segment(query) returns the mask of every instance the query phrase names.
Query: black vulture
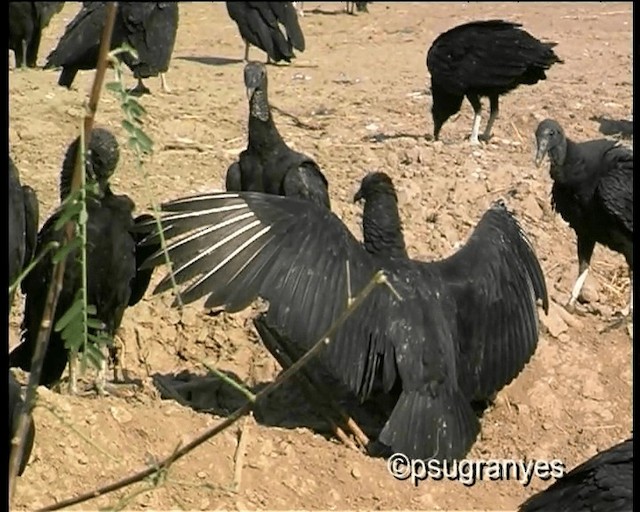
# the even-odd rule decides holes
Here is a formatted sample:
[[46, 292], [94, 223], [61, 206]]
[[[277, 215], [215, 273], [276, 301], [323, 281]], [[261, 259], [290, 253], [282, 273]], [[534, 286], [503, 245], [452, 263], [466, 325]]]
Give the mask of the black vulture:
[[[237, 25], [241, 36], [245, 43], [245, 51], [244, 60], [248, 62], [249, 44], [259, 48], [267, 54], [267, 62], [279, 62], [283, 60], [289, 62], [295, 57], [293, 49], [303, 52], [305, 48], [305, 40], [300, 26], [295, 8], [291, 2], [260, 2], [232, 1], [226, 3], [228, 13]], [[286, 32], [282, 32], [281, 25]]]
[[[150, 216], [140, 216], [134, 221], [132, 214], [134, 207], [132, 200], [126, 195], [114, 195], [110, 188], [109, 180], [116, 168], [119, 158], [119, 149], [115, 137], [106, 129], [96, 128], [92, 133], [86, 165], [87, 181], [97, 183], [99, 192], [87, 200], [87, 291], [88, 303], [96, 308], [96, 316], [105, 326], [105, 333], [112, 338], [120, 325], [126, 307], [134, 305], [136, 300], [140, 300], [150, 281], [151, 274], [148, 270], [137, 272], [138, 265], [154, 250], [150, 247], [141, 247], [142, 253], [137, 254], [136, 241], [144, 233], [133, 233], [134, 223], [148, 220]], [[52, 255], [50, 253], [41, 260], [23, 282], [23, 291], [26, 295], [24, 317], [22, 325], [22, 342], [10, 353], [10, 366], [29, 371], [53, 269]], [[60, 379], [68, 359], [68, 350], [59, 332], [52, 330], [42, 369], [40, 384], [50, 387]], [[74, 248], [67, 257], [63, 286], [59, 296], [54, 319], [54, 325], [74, 302], [81, 282], [81, 268], [77, 260], [79, 253]], [[62, 201], [69, 195], [79, 142], [78, 137], [67, 149], [62, 169], [60, 183], [60, 195]], [[55, 230], [59, 212], [55, 212], [47, 221], [39, 232], [36, 253], [51, 241], [63, 241], [63, 228]], [[96, 383], [100, 392], [104, 391], [104, 370]], [[71, 392], [75, 393], [75, 372], [71, 371]], [[112, 358], [114, 353], [110, 348]]]
[[47, 27], [52, 17], [63, 9], [64, 2], [9, 2], [9, 49], [14, 51], [16, 69], [25, 65], [30, 68], [36, 67], [39, 48], [43, 29]]
[[576, 467], [545, 490], [531, 497], [519, 508], [519, 512], [541, 512], [545, 511], [562, 512], [631, 512], [633, 508], [633, 437], [603, 451]]
[[[479, 422], [470, 402], [488, 398], [518, 375], [536, 349], [539, 334], [536, 299], [541, 299], [546, 312], [548, 306], [546, 286], [537, 258], [521, 227], [502, 202], [494, 203], [483, 216], [464, 247], [448, 258], [428, 263], [407, 258], [397, 205], [397, 196], [390, 178], [382, 172], [367, 175], [354, 199], [365, 199], [363, 218], [364, 245], [357, 241], [340, 219], [328, 209], [305, 200], [253, 192], [214, 192], [171, 201], [163, 206], [163, 231], [169, 239], [185, 234], [167, 245], [177, 284], [190, 283], [181, 293], [184, 304], [209, 294], [204, 307], [221, 307], [230, 312], [241, 311], [259, 296], [269, 304], [263, 321], [296, 344], [300, 353], [308, 350], [344, 310], [351, 291], [358, 292], [382, 269], [402, 300], [379, 286], [338, 330], [332, 342], [319, 356], [325, 370], [364, 402], [376, 387], [393, 397], [395, 405], [378, 437], [379, 444], [413, 458], [451, 459], [465, 456], [478, 434]], [[148, 268], [164, 263], [160, 250], [141, 267]], [[167, 275], [154, 291], [160, 293], [172, 287]]]
[[[129, 67], [138, 81], [137, 85], [132, 91], [138, 93], [148, 93], [149, 89], [143, 84], [142, 79], [160, 74], [162, 87], [165, 92], [169, 92], [164, 74], [168, 69], [176, 38], [179, 15], [178, 2], [119, 2], [111, 42], [111, 49], [117, 48], [126, 42], [138, 52], [137, 59], [127, 53], [120, 54], [119, 58]], [[107, 2], [85, 2], [76, 16], [67, 26], [55, 49], [48, 56], [44, 69], [62, 67], [58, 85], [70, 88], [78, 71], [96, 69], [102, 32], [106, 16]]]
[[226, 177], [226, 190], [231, 191], [251, 191], [305, 198], [330, 208], [330, 201], [328, 193], [328, 182], [317, 164], [310, 157], [289, 148], [278, 132], [271, 114], [268, 100], [267, 73], [266, 67], [262, 63], [250, 62], [244, 68], [244, 80], [249, 101], [248, 146], [239, 156], [239, 160], [233, 163], [228, 169]]
[[35, 190], [27, 185], [21, 185], [18, 170], [9, 156], [9, 211], [8, 215], [9, 231], [8, 249], [9, 255], [9, 284], [11, 285], [30, 262], [34, 255], [37, 239], [39, 216], [39, 204]]
[[[353, 15], [354, 13], [354, 6], [357, 12], [363, 12], [368, 13], [368, 9], [367, 4], [374, 2], [345, 2], [346, 5], [345, 10], [347, 13]], [[304, 8], [303, 6], [304, 2], [292, 2], [299, 16], [304, 16]]]
[[602, 139], [577, 143], [568, 138], [558, 122], [547, 118], [539, 124], [535, 133], [537, 148], [535, 162], [538, 167], [547, 154], [550, 161], [550, 173], [553, 183], [551, 194], [553, 207], [576, 233], [579, 270], [567, 307], [573, 309], [586, 279], [595, 244], [599, 243], [624, 255], [629, 268], [630, 284], [630, 302], [623, 312], [625, 316], [632, 312], [633, 302], [633, 152], [615, 141]]
[[[10, 445], [8, 455], [10, 456], [13, 449], [12, 438], [16, 435], [18, 426], [18, 413], [24, 401], [21, 395], [21, 391], [20, 386], [11, 372], [9, 370], [9, 420], [8, 418], [10, 438], [9, 441]], [[30, 458], [34, 442], [35, 434], [35, 425], [32, 417], [29, 423], [22, 456], [19, 464], [18, 475], [22, 475]], [[7, 460], [7, 468], [9, 462]]]
[[599, 130], [603, 135], [610, 136], [620, 135], [623, 138], [633, 138], [633, 121], [631, 120], [620, 119], [618, 120], [607, 118], [603, 116], [595, 116], [590, 119], [599, 123]]
[[432, 114], [434, 126], [434, 139], [438, 139], [442, 127], [446, 120], [459, 111], [465, 96], [474, 108], [474, 119], [470, 140], [472, 144], [478, 144], [478, 136], [481, 118], [481, 97], [488, 97], [490, 102], [490, 115], [482, 139], [488, 141], [499, 110], [499, 97], [522, 85], [531, 85], [547, 78], [545, 72], [556, 62], [562, 62], [553, 50], [557, 43], [540, 41], [521, 28], [521, 24], [498, 20], [490, 20], [467, 23], [448, 30], [437, 37], [427, 53], [426, 64], [431, 76]]
[[358, 12], [363, 12], [368, 13], [368, 9], [367, 4], [373, 2], [346, 2], [346, 9], [347, 13], [353, 15], [354, 13], [354, 6], [356, 10]]

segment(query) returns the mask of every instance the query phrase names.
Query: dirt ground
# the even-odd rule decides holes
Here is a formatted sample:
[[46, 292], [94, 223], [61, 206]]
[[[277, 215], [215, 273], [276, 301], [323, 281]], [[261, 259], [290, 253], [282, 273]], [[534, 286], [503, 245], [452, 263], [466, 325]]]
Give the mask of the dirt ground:
[[[308, 47], [291, 65], [269, 66], [270, 101], [282, 111], [274, 114], [279, 129], [290, 146], [313, 156], [327, 175], [335, 211], [359, 237], [360, 207], [350, 201], [365, 172], [382, 169], [396, 180], [410, 255], [422, 259], [444, 257], [466, 238], [491, 201], [503, 196], [530, 236], [545, 273], [552, 303], [550, 315], [541, 319], [542, 332], [536, 354], [518, 378], [499, 393], [496, 403], [482, 418], [482, 431], [468, 458], [562, 459], [568, 469], [627, 436], [632, 428], [631, 343], [624, 326], [603, 332], [614, 312], [627, 303], [629, 282], [623, 257], [597, 246], [586, 294], [591, 303], [582, 314], [568, 315], [562, 309], [578, 271], [574, 234], [550, 207], [550, 181], [547, 164], [538, 169], [533, 166], [533, 131], [541, 119], [554, 116], [577, 141], [600, 136], [593, 116], [627, 119], [632, 109], [632, 3], [372, 3], [369, 14], [349, 16], [342, 12], [344, 3], [305, 2], [306, 15], [301, 21]], [[37, 437], [30, 464], [18, 484], [14, 509], [35, 509], [111, 482], [168, 455], [180, 443], [222, 420], [237, 401], [220, 383], [205, 379], [205, 363], [234, 374], [252, 387], [272, 381], [280, 369], [259, 342], [251, 324], [252, 312], [210, 317], [198, 303], [188, 307], [182, 319], [170, 306], [171, 296], [149, 294], [140, 304], [126, 311], [121, 335], [126, 342], [125, 367], [142, 385], [118, 397], [72, 396], [40, 388], [35, 417]], [[142, 483], [76, 506], [78, 510], [120, 507], [136, 510], [303, 509], [357, 509], [510, 510], [550, 483], [537, 479], [526, 487], [515, 481], [481, 481], [470, 487], [455, 481], [428, 481], [416, 486], [390, 477], [383, 459], [370, 458], [335, 441], [293, 384], [271, 397], [258, 416], [243, 423], [244, 458], [238, 487], [233, 486], [238, 429], [234, 426], [176, 463], [156, 488]], [[178, 35], [168, 80], [173, 92], [162, 93], [159, 78], [147, 81], [154, 94], [140, 100], [149, 112], [144, 130], [155, 140], [155, 152], [144, 167], [150, 176], [146, 185], [126, 144], [116, 97], [104, 91], [96, 122], [113, 130], [124, 148], [113, 189], [131, 195], [140, 211], [148, 209], [151, 199], [162, 201], [223, 186], [226, 169], [246, 144], [247, 103], [242, 78], [244, 45], [223, 4], [218, 2], [181, 5]], [[466, 141], [473, 117], [469, 104], [443, 127], [441, 142], [433, 143], [425, 53], [437, 35], [460, 22], [501, 17], [520, 22], [536, 37], [558, 41], [557, 52], [566, 62], [549, 70], [547, 82], [523, 87], [503, 98], [492, 141], [475, 149]], [[12, 55], [9, 72], [11, 153], [24, 181], [38, 190], [42, 223], [58, 203], [58, 176], [65, 148], [78, 132], [94, 73], [81, 71], [71, 92], [57, 86], [57, 71], [14, 71]], [[39, 55], [42, 63], [79, 7], [69, 2], [46, 30]], [[157, 382], [180, 383], [193, 382], [188, 397], [194, 408], [160, 394]], [[18, 341], [20, 301], [10, 319], [10, 346]], [[263, 60], [265, 54], [253, 48], [250, 57]]]

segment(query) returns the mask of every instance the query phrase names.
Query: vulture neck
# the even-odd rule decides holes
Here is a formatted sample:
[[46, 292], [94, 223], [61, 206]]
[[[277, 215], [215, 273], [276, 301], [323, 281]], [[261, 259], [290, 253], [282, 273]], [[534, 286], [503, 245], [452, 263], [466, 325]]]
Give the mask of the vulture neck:
[[268, 101], [267, 90], [257, 89], [251, 97], [250, 102], [249, 130], [249, 145], [258, 148], [262, 147], [266, 148], [270, 148], [276, 145], [285, 144], [277, 129], [271, 115]]
[[379, 257], [408, 259], [408, 256], [402, 231], [402, 227], [397, 206], [397, 197], [393, 191], [387, 192], [376, 192], [366, 199], [363, 214], [363, 233], [365, 249], [371, 254]]

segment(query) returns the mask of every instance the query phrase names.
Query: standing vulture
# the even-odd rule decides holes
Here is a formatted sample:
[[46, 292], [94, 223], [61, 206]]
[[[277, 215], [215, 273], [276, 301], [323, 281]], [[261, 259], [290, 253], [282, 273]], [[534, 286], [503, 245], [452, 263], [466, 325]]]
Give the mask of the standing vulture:
[[448, 30], [437, 37], [428, 51], [426, 62], [431, 78], [432, 112], [434, 127], [434, 139], [438, 139], [443, 123], [460, 110], [464, 97], [468, 99], [474, 109], [474, 119], [470, 140], [472, 144], [479, 144], [478, 136], [481, 118], [481, 97], [488, 97], [490, 101], [490, 115], [482, 138], [488, 141], [499, 110], [499, 97], [522, 85], [531, 85], [547, 78], [545, 73], [555, 62], [562, 62], [552, 49], [557, 43], [543, 43], [522, 29], [521, 24], [498, 20], [490, 20], [467, 23]]
[[9, 49], [14, 51], [15, 59], [15, 67], [20, 68], [25, 65], [30, 68], [36, 67], [39, 48], [43, 29], [47, 27], [53, 16], [62, 10], [65, 2], [9, 2]]
[[35, 255], [39, 218], [39, 205], [35, 190], [27, 185], [21, 185], [18, 170], [9, 156], [9, 207], [8, 216], [9, 236], [8, 240], [9, 268], [9, 285], [13, 284]]
[[[164, 92], [169, 91], [164, 74], [168, 69], [176, 38], [179, 15], [178, 2], [118, 2], [116, 18], [111, 43], [111, 49], [119, 48], [125, 41], [138, 52], [137, 59], [128, 53], [123, 53], [118, 56], [130, 68], [138, 82], [132, 92], [142, 94], [150, 92], [141, 80], [159, 74]], [[63, 35], [55, 49], [49, 55], [44, 69], [63, 67], [58, 81], [59, 85], [70, 88], [78, 71], [96, 69], [101, 38], [108, 2], [85, 2], [76, 16], [67, 26]]]
[[267, 63], [284, 61], [290, 62], [294, 57], [293, 48], [303, 52], [305, 48], [305, 40], [300, 26], [295, 8], [292, 2], [262, 2], [232, 1], [226, 3], [228, 14], [237, 24], [240, 34], [245, 43], [245, 51], [244, 60], [248, 63], [249, 45], [257, 46], [267, 54]]
[[330, 209], [328, 182], [315, 161], [309, 157], [289, 148], [277, 130], [271, 114], [268, 99], [267, 69], [262, 63], [250, 62], [244, 68], [244, 80], [249, 100], [248, 147], [240, 153], [238, 161], [233, 163], [228, 169], [226, 177], [226, 190], [231, 191], [256, 191], [309, 199]]
[[[208, 294], [205, 307], [222, 307], [229, 312], [241, 311], [259, 296], [270, 305], [262, 320], [297, 347], [296, 358], [311, 347], [344, 310], [350, 291], [359, 292], [381, 268], [401, 298], [378, 286], [344, 323], [318, 358], [327, 372], [362, 401], [369, 399], [374, 389], [381, 390], [395, 403], [378, 438], [379, 443], [411, 458], [442, 460], [465, 456], [481, 428], [470, 402], [488, 398], [518, 375], [537, 348], [538, 334], [537, 298], [548, 308], [546, 285], [535, 253], [515, 218], [500, 201], [488, 209], [462, 249], [442, 261], [423, 262], [408, 258], [401, 228], [396, 193], [390, 178], [382, 172], [367, 175], [354, 199], [365, 199], [363, 218], [364, 244], [360, 243], [331, 211], [308, 200], [251, 192], [201, 194], [163, 204], [162, 230], [171, 241], [167, 247], [178, 286], [190, 282], [181, 293], [184, 304]], [[143, 265], [143, 269], [162, 264], [164, 256], [160, 250]], [[161, 292], [172, 287], [168, 275], [154, 291]], [[155, 235], [146, 241], [155, 244]]]
[[[96, 128], [92, 132], [86, 164], [87, 182], [96, 184], [99, 192], [87, 199], [87, 302], [96, 308], [96, 318], [104, 324], [106, 334], [112, 339], [120, 325], [125, 309], [140, 300], [150, 281], [151, 271], [137, 271], [138, 266], [154, 251], [152, 247], [143, 247], [138, 253], [137, 240], [143, 234], [133, 233], [134, 223], [149, 220], [152, 216], [141, 216], [134, 221], [132, 214], [135, 205], [127, 195], [114, 195], [108, 183], [119, 161], [119, 149], [115, 137], [106, 129]], [[48, 252], [22, 283], [25, 296], [25, 310], [22, 328], [22, 342], [9, 355], [9, 366], [29, 371], [46, 301], [46, 291], [50, 285], [53, 269], [53, 256]], [[40, 384], [50, 387], [60, 379], [67, 363], [69, 352], [60, 333], [53, 329], [51, 333], [43, 363]], [[54, 326], [76, 300], [82, 277], [81, 268], [77, 260], [78, 250], [73, 248], [67, 257], [63, 283], [55, 312]], [[79, 137], [67, 149], [63, 164], [60, 183], [61, 202], [69, 196], [79, 143]], [[60, 214], [59, 210], [49, 218], [38, 234], [38, 252], [51, 241], [63, 241], [63, 228], [55, 228]], [[105, 374], [102, 370], [96, 384], [99, 392], [103, 392]], [[75, 394], [75, 375], [73, 363], [70, 369], [71, 392]], [[96, 334], [95, 329], [90, 329], [91, 334]]]
[[579, 269], [577, 278], [567, 305], [568, 309], [573, 309], [586, 279], [595, 244], [600, 243], [624, 256], [629, 269], [630, 285], [629, 306], [622, 312], [626, 316], [632, 312], [633, 304], [633, 151], [612, 140], [602, 139], [577, 143], [568, 138], [558, 122], [547, 118], [539, 124], [535, 133], [537, 148], [535, 162], [538, 167], [547, 154], [550, 161], [550, 174], [553, 181], [552, 194], [552, 206], [576, 233]]

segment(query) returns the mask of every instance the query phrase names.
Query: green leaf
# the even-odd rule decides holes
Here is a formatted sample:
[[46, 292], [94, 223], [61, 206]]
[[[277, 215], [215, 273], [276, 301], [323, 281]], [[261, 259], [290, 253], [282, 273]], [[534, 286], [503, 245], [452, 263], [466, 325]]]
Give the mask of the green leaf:
[[113, 92], [121, 92], [123, 91], [123, 87], [121, 82], [110, 82], [105, 85], [106, 89]]
[[97, 310], [95, 305], [88, 304], [86, 309], [87, 315], [93, 316], [97, 315]]
[[88, 213], [87, 211], [84, 207], [79, 213], [78, 220], [78, 224], [82, 225], [86, 225], [88, 218]]
[[75, 202], [70, 204], [60, 211], [60, 215], [56, 221], [54, 228], [56, 231], [61, 229], [67, 222], [76, 218], [79, 214], [82, 209], [82, 204], [79, 202]]
[[88, 317], [87, 320], [87, 327], [91, 329], [101, 330], [105, 330], [106, 326], [103, 322], [98, 319], [94, 317]]
[[73, 318], [82, 313], [83, 307], [83, 302], [80, 300], [76, 300], [72, 305], [64, 314], [58, 321], [55, 326], [55, 331], [59, 332], [64, 329], [70, 323]]
[[147, 136], [140, 128], [134, 127], [135, 136], [138, 140], [142, 148], [147, 152], [151, 152], [153, 147], [153, 143], [152, 139]]
[[78, 318], [77, 321], [72, 322], [61, 334], [61, 335], [65, 342], [65, 347], [69, 350], [78, 352], [83, 345], [84, 341], [84, 331], [81, 318]]
[[54, 264], [58, 264], [62, 259], [66, 258], [71, 251], [81, 246], [82, 244], [82, 239], [77, 237], [72, 239], [67, 243], [62, 246], [59, 250], [57, 250], [52, 259]]

